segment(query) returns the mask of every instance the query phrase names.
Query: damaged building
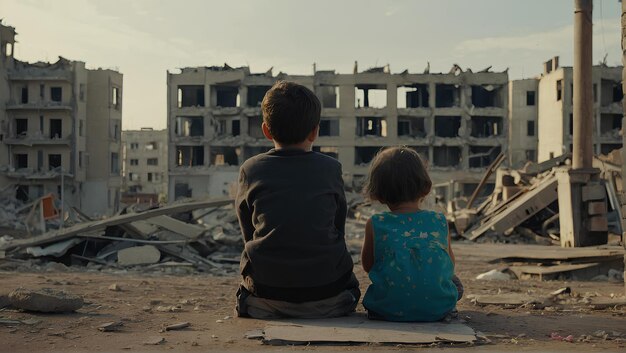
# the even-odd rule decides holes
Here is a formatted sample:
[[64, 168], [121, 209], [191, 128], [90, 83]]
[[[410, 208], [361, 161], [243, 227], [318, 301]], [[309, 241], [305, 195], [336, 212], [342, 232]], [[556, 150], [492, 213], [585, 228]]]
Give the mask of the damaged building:
[[317, 94], [323, 106], [319, 137], [314, 146], [315, 150], [338, 159], [342, 164], [347, 185], [358, 186], [366, 176], [369, 162], [382, 147], [396, 145], [406, 145], [416, 149], [429, 164], [434, 183], [461, 178], [473, 186], [479, 181], [483, 170], [507, 147], [508, 133], [508, 72], [464, 71], [456, 65], [449, 73], [391, 73], [388, 66], [359, 71], [356, 64], [352, 75], [314, 69], [313, 75], [296, 75], [264, 73], [252, 73], [248, 67], [189, 67], [167, 75], [169, 184], [169, 201], [187, 197], [219, 196], [233, 192], [239, 166], [248, 158], [273, 148], [271, 142], [264, 138], [261, 128], [262, 118], [260, 104], [265, 93], [278, 80], [294, 81], [307, 87]]
[[[558, 56], [544, 63], [544, 70], [538, 84], [539, 93], [538, 108], [538, 124], [537, 128], [538, 140], [538, 161], [541, 162], [572, 151], [573, 119], [573, 72], [572, 67], [559, 67]], [[623, 113], [622, 100], [623, 96], [622, 87], [622, 67], [610, 67], [603, 65], [597, 65], [592, 68], [593, 119], [594, 130], [592, 135], [594, 154], [599, 155], [605, 155], [622, 147], [622, 119]]]
[[123, 167], [122, 204], [154, 204], [167, 200], [167, 130], [155, 130], [151, 128], [142, 128], [138, 130], [128, 130], [122, 131], [123, 156]]
[[40, 62], [32, 63], [23, 62], [14, 58], [15, 28], [0, 24], [0, 40], [2, 51], [0, 62], [0, 100], [2, 104], [0, 111], [0, 188], [15, 187], [15, 198], [28, 202], [51, 193], [59, 203], [63, 196], [64, 204], [78, 207], [90, 215], [106, 215], [116, 212], [120, 193], [121, 175], [122, 74], [113, 70], [98, 69], [94, 70], [86, 69], [84, 62], [68, 60], [60, 57], [55, 63]]

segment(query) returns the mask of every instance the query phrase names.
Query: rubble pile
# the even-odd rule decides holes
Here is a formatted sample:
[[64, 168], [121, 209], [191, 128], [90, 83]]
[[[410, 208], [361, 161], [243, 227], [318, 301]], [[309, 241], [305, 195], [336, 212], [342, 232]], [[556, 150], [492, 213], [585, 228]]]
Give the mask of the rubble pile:
[[217, 199], [204, 201], [188, 201], [142, 211], [126, 209], [114, 216], [101, 220], [92, 220], [82, 214], [82, 221], [71, 226], [47, 232], [43, 234], [19, 239], [6, 235], [0, 237], [0, 257], [9, 260], [2, 267], [27, 263], [31, 267], [39, 264], [47, 270], [50, 264], [55, 264], [59, 267], [74, 266], [85, 266], [98, 270], [106, 268], [117, 269], [135, 268], [170, 272], [174, 269], [185, 271], [196, 270], [221, 275], [236, 271], [242, 246], [242, 239], [231, 199]]
[[[539, 164], [529, 163], [523, 168], [518, 170], [502, 168], [490, 170], [486, 176], [495, 172], [495, 185], [493, 193], [478, 202], [470, 202], [466, 205], [460, 205], [453, 200], [447, 204], [447, 217], [454, 236], [480, 242], [526, 243], [545, 245], [560, 244], [560, 231], [558, 199], [558, 172], [569, 169], [571, 157], [568, 153]], [[612, 158], [595, 158], [594, 167], [600, 169], [600, 179], [595, 186], [602, 193], [606, 192], [609, 207], [607, 211], [609, 233], [622, 235], [619, 195], [621, 194], [621, 166]], [[473, 194], [479, 194], [482, 183]]]

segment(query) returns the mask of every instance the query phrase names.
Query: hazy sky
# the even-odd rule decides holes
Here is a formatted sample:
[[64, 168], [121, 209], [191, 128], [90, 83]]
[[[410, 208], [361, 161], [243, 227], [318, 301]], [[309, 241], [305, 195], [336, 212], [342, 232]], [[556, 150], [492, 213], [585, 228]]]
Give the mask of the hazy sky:
[[[493, 70], [500, 71], [509, 68], [510, 78], [533, 77], [541, 72], [543, 62], [555, 55], [560, 55], [562, 65], [572, 65], [573, 37], [573, 0], [377, 0], [321, 0], [309, 1], [287, 0], [219, 0], [0, 0], [0, 16], [18, 32], [15, 54], [18, 59], [28, 61], [56, 61], [59, 55], [69, 59], [85, 61], [88, 68], [116, 68], [124, 74], [123, 129], [146, 127], [164, 128], [166, 124], [166, 71], [188, 66], [209, 66], [227, 63], [232, 66], [250, 65], [252, 72], [264, 72], [273, 66], [274, 73], [311, 74], [313, 61], [322, 70], [334, 69], [340, 73], [352, 73], [353, 61], [358, 60], [360, 69], [390, 64], [392, 72], [422, 72], [429, 60], [432, 72], [447, 72], [454, 63], [477, 70], [493, 65]], [[594, 10], [594, 62], [599, 62], [607, 53], [609, 65], [621, 65], [620, 34], [620, 5], [618, 0], [596, 0]]]

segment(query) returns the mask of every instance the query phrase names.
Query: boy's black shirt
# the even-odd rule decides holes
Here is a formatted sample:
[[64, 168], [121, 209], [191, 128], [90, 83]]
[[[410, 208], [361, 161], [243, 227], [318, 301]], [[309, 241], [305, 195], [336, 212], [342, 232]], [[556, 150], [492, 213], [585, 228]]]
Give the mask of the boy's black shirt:
[[295, 149], [273, 149], [249, 159], [240, 168], [239, 187], [236, 203], [236, 209], [245, 242], [245, 247], [241, 258], [240, 269], [244, 279], [244, 284], [252, 294], [265, 298], [298, 302], [324, 299], [338, 294], [348, 286], [353, 268], [353, 263], [344, 240], [347, 210], [340, 162], [320, 153]]

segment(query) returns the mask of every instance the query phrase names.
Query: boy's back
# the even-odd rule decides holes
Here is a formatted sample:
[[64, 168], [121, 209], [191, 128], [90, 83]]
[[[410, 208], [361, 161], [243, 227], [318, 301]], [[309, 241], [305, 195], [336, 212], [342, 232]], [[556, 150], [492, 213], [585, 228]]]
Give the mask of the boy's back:
[[255, 156], [244, 163], [240, 170], [239, 190], [236, 202], [237, 210], [246, 245], [241, 260], [241, 272], [244, 277], [244, 286], [254, 295], [265, 298], [295, 302], [315, 301], [333, 296], [345, 289], [352, 276], [353, 263], [344, 241], [346, 206], [340, 162], [317, 152], [288, 149], [277, 149]]

